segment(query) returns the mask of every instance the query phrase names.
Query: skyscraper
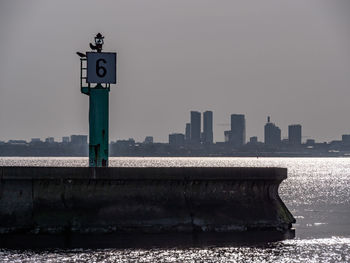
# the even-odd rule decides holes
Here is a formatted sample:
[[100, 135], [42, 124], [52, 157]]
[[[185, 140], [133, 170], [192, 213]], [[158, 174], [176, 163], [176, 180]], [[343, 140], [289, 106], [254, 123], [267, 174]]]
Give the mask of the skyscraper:
[[281, 132], [280, 128], [275, 125], [275, 124], [270, 122], [270, 117], [268, 117], [267, 122], [265, 125], [264, 130], [264, 140], [265, 144], [270, 145], [277, 145], [281, 143]]
[[350, 145], [350, 134], [346, 134], [342, 135], [342, 143], [345, 145]]
[[190, 123], [186, 123], [185, 134], [185, 140], [186, 142], [190, 142], [191, 136], [191, 125]]
[[213, 112], [211, 111], [205, 111], [203, 114], [203, 142], [206, 144], [212, 144], [213, 142]]
[[190, 132], [191, 139], [191, 143], [198, 144], [200, 143], [201, 127], [201, 113], [196, 111], [191, 111], [191, 122], [190, 126], [191, 134]]
[[245, 116], [242, 114], [232, 114], [231, 117], [231, 134], [230, 143], [237, 147], [241, 146], [244, 144], [245, 144], [246, 139], [245, 120]]
[[288, 128], [288, 140], [289, 144], [294, 145], [301, 145], [302, 141], [302, 128], [300, 124], [296, 124], [298, 125], [289, 125]]

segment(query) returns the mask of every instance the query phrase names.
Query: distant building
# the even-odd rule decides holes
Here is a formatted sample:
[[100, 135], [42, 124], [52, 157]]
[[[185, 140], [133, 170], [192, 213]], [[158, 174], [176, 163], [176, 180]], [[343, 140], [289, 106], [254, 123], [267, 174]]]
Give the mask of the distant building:
[[289, 143], [289, 142], [288, 138], [283, 138], [281, 141], [282, 144], [284, 145], [288, 145]]
[[191, 138], [191, 125], [190, 123], [186, 123], [185, 134], [185, 140], [186, 142], [190, 142]]
[[307, 139], [306, 142], [306, 146], [314, 146], [315, 144], [315, 140], [313, 139]]
[[135, 140], [132, 138], [127, 139], [129, 140], [118, 140], [114, 143], [111, 143], [110, 152], [112, 157], [113, 156], [130, 156], [135, 150]]
[[227, 130], [229, 131], [224, 131], [225, 143], [229, 143], [231, 140], [232, 134], [231, 130]]
[[71, 135], [71, 144], [80, 145], [87, 144], [87, 140], [88, 136], [86, 135]]
[[70, 138], [68, 136], [64, 136], [63, 138], [62, 136], [62, 143], [69, 143], [70, 142]]
[[334, 140], [330, 142], [329, 143], [329, 149], [334, 151], [338, 151], [342, 149], [343, 144], [341, 140]]
[[237, 147], [242, 146], [244, 143], [245, 145], [246, 137], [245, 120], [245, 116], [242, 114], [232, 114], [231, 117], [231, 139], [229, 142], [233, 145]]
[[45, 139], [45, 142], [48, 143], [54, 143], [55, 141], [54, 142], [54, 137], [49, 137]]
[[342, 136], [342, 143], [345, 145], [350, 145], [350, 135], [349, 134], [345, 134], [343, 135]]
[[265, 125], [264, 130], [264, 143], [267, 145], [279, 145], [281, 142], [281, 132], [280, 128], [275, 125], [275, 124], [270, 122], [270, 117], [268, 117], [267, 122]]
[[40, 138], [32, 138], [30, 143], [38, 143], [42, 142]]
[[153, 144], [153, 136], [146, 136], [144, 142], [144, 144]]
[[199, 144], [200, 143], [201, 127], [201, 113], [196, 111], [191, 111], [191, 134], [190, 132], [191, 139], [191, 143], [195, 144]]
[[115, 144], [118, 146], [116, 147], [122, 148], [126, 148], [135, 146], [135, 140], [132, 138], [127, 139], [129, 140], [117, 140]]
[[258, 137], [257, 136], [253, 136], [252, 138], [251, 136], [249, 142], [252, 144], [257, 144], [258, 142]]
[[292, 145], [301, 145], [302, 141], [302, 126], [299, 124], [295, 124], [297, 125], [289, 125], [288, 128], [288, 143]]
[[174, 134], [169, 134], [169, 144], [173, 146], [181, 146], [185, 144], [185, 135], [180, 133], [172, 133]]
[[211, 111], [205, 111], [203, 114], [203, 143], [208, 144], [212, 144], [213, 142], [213, 112]]
[[8, 143], [11, 144], [25, 144], [28, 143], [24, 140], [9, 140]]

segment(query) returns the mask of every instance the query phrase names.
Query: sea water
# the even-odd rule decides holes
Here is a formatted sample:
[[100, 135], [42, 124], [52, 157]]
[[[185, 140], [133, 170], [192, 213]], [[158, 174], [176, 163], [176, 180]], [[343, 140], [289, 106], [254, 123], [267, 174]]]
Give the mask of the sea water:
[[[62, 249], [36, 250], [18, 250], [0, 249], [0, 262], [350, 262], [350, 158], [135, 158], [124, 157], [120, 158], [110, 158], [110, 166], [115, 167], [232, 167], [288, 167], [288, 179], [282, 182], [279, 191], [279, 195], [297, 220], [294, 226], [296, 233], [296, 239], [255, 245], [249, 245], [229, 247], [222, 247], [154, 249], [76, 249], [66, 250]], [[0, 166], [88, 166], [88, 158], [54, 157], [0, 157]]]

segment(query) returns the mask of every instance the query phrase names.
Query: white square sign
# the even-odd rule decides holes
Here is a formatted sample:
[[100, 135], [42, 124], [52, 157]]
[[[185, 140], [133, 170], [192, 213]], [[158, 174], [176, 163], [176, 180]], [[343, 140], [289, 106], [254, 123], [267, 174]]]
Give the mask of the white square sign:
[[95, 52], [87, 52], [87, 83], [105, 83], [116, 84], [116, 53], [102, 52], [101, 53]]

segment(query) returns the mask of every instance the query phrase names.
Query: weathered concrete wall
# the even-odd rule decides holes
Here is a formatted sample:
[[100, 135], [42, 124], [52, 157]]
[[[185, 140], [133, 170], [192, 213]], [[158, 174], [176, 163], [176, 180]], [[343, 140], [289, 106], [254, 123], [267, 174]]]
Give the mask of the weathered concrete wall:
[[287, 231], [295, 220], [277, 194], [280, 182], [287, 178], [287, 169], [281, 168], [160, 168], [106, 168], [0, 167], [0, 233], [33, 233], [99, 233], [174, 233], [233, 232], [251, 230], [268, 230]]

